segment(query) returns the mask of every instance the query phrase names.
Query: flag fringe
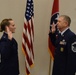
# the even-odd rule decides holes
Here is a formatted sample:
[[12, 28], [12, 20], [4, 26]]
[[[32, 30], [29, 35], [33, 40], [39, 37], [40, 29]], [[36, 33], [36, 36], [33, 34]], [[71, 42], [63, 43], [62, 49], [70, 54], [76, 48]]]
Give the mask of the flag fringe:
[[52, 60], [54, 60], [54, 58], [50, 49], [48, 48], [50, 55]]

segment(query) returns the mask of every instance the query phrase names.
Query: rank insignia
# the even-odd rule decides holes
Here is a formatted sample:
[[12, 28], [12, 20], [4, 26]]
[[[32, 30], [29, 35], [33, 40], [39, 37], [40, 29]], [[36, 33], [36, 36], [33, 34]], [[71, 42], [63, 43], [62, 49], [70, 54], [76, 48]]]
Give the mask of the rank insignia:
[[75, 74], [76, 75], [76, 71]]
[[72, 43], [72, 44], [71, 48], [72, 46], [72, 51], [75, 52], [76, 52], [76, 42]]

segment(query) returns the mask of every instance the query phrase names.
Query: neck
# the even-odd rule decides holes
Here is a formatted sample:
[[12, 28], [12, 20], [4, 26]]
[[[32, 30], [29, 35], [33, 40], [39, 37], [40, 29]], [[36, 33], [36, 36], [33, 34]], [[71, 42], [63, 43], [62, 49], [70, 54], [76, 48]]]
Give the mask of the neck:
[[69, 27], [67, 27], [59, 29], [59, 31], [63, 32], [63, 31], [67, 29]]

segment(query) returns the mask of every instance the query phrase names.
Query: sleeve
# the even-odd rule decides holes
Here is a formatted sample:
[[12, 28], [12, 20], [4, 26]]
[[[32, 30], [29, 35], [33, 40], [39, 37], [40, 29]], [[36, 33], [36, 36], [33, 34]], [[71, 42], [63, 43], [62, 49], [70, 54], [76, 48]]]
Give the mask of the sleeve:
[[55, 46], [56, 42], [56, 33], [51, 33], [50, 31], [49, 36], [51, 41], [54, 46]]
[[76, 35], [74, 35], [70, 40], [69, 44], [68, 45], [68, 50], [67, 63], [67, 69], [66, 67], [67, 71], [66, 69], [67, 73], [66, 71], [67, 74], [65, 75], [75, 75], [76, 71]]
[[10, 40], [2, 40], [0, 44], [1, 57], [1, 61], [3, 61], [7, 60], [11, 57], [12, 51], [11, 52], [12, 48], [12, 41]]

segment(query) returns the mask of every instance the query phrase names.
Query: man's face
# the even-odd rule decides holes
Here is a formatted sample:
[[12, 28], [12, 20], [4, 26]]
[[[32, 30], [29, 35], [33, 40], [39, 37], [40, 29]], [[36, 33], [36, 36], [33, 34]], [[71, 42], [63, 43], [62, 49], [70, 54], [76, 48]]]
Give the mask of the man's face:
[[60, 31], [62, 31], [66, 28], [66, 24], [67, 24], [65, 20], [64, 21], [64, 17], [59, 17], [57, 22], [57, 26]]
[[13, 20], [8, 21], [10, 22], [10, 25], [8, 26], [10, 31], [13, 33], [15, 33], [15, 28], [16, 30], [15, 24]]

